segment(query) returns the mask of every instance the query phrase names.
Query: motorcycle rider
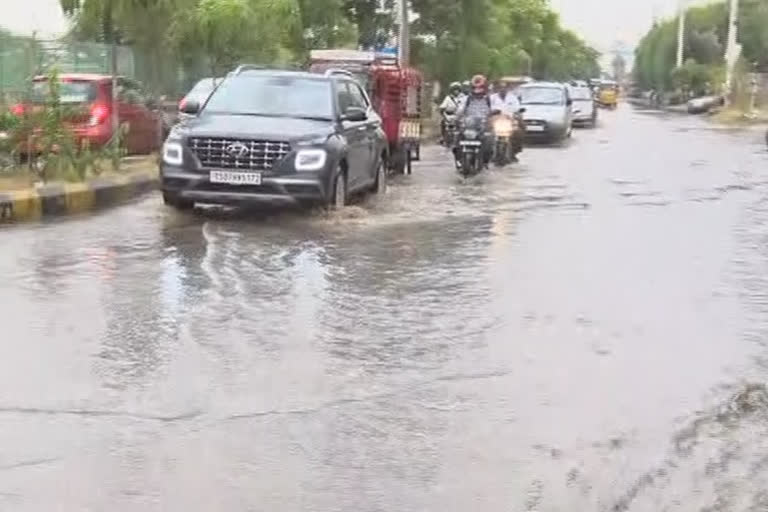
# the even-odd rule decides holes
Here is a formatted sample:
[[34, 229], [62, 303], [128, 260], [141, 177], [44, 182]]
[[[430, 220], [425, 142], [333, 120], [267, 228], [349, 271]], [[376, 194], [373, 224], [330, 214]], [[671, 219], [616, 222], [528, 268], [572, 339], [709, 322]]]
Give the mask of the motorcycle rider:
[[[521, 107], [519, 99], [515, 93], [509, 81], [503, 80], [498, 82], [497, 92], [491, 96], [491, 106], [493, 111], [498, 111], [503, 115], [516, 120], [518, 127], [523, 126], [523, 120], [520, 113]], [[516, 154], [522, 150], [522, 131], [518, 128], [513, 137], [513, 143]], [[512, 155], [512, 161], [517, 161], [517, 157]]]
[[[488, 91], [488, 80], [484, 75], [478, 74], [473, 77], [471, 81], [471, 92], [460, 105], [457, 111], [457, 119], [462, 120], [473, 118], [481, 118], [485, 120], [486, 126], [493, 112], [491, 101]], [[486, 166], [492, 158], [493, 149], [489, 131], [491, 131], [486, 129], [483, 144], [483, 159]]]
[[447, 140], [446, 136], [447, 126], [447, 116], [455, 115], [464, 100], [461, 83], [457, 82], [452, 82], [449, 87], [449, 92], [444, 99], [439, 108], [441, 115], [441, 133], [442, 139], [441, 143], [443, 143]]
[[520, 102], [516, 94], [511, 91], [511, 87], [509, 81], [500, 81], [498, 85], [497, 90], [491, 97], [491, 103], [493, 110], [498, 110], [503, 114], [510, 117], [515, 117], [519, 112], [521, 107]]

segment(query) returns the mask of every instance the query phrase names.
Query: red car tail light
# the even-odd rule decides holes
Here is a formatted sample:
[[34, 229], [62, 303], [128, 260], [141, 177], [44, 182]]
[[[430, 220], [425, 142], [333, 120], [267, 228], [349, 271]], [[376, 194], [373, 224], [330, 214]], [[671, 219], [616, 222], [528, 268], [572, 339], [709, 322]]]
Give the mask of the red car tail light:
[[186, 105], [186, 97], [179, 102], [178, 108], [182, 112]]
[[110, 112], [108, 106], [101, 104], [94, 104], [91, 108], [91, 116], [89, 122], [89, 126], [96, 126], [101, 124], [105, 122], [109, 117]]

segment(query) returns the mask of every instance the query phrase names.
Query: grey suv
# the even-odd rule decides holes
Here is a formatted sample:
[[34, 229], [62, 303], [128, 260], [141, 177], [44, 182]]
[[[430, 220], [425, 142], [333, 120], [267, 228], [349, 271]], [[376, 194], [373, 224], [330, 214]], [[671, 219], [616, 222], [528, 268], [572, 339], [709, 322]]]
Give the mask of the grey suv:
[[293, 204], [298, 203], [319, 203], [340, 208], [346, 205], [351, 194], [368, 190], [381, 193], [386, 187], [387, 144], [379, 116], [375, 113], [364, 90], [348, 75], [336, 73], [322, 75], [298, 72], [256, 69], [247, 69], [229, 74], [202, 105], [192, 98], [184, 104], [183, 112], [191, 116], [172, 129], [163, 147], [161, 170], [162, 193], [165, 203], [179, 209], [191, 208], [195, 202], [226, 204], [259, 203]]

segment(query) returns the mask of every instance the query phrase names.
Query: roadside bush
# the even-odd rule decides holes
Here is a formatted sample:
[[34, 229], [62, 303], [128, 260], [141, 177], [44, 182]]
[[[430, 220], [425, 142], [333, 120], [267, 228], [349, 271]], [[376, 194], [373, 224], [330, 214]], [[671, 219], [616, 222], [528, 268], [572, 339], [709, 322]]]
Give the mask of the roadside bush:
[[86, 143], [78, 143], [68, 123], [72, 118], [87, 115], [80, 106], [72, 106], [61, 103], [60, 84], [57, 71], [53, 69], [48, 74], [46, 83], [47, 89], [42, 105], [33, 109], [25, 108], [20, 116], [9, 114], [12, 120], [4, 116], [5, 121], [0, 121], [9, 125], [9, 141], [16, 156], [24, 160], [28, 171], [36, 174], [36, 178], [43, 182], [54, 180], [81, 181], [90, 175], [98, 175], [102, 173], [107, 162], [115, 169], [119, 168], [120, 159], [123, 155], [122, 143], [126, 127], [120, 127], [114, 139], [103, 148], [93, 149]]

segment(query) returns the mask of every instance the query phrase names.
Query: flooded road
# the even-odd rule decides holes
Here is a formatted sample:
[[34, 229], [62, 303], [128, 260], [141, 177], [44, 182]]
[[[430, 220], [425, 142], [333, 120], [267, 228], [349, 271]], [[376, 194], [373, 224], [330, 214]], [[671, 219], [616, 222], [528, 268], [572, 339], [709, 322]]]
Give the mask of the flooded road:
[[600, 129], [577, 131], [565, 146], [527, 148], [519, 165], [460, 184], [443, 149], [429, 146], [413, 177], [396, 180], [384, 200], [370, 199], [339, 214], [293, 213], [262, 215], [211, 211], [183, 214], [166, 210], [156, 196], [93, 216], [0, 230], [0, 293], [2, 336], [0, 378], [0, 510], [227, 511], [768, 511], [768, 351], [768, 158], [760, 132], [720, 130], [698, 119], [637, 112], [625, 106], [614, 112], [603, 112]]

